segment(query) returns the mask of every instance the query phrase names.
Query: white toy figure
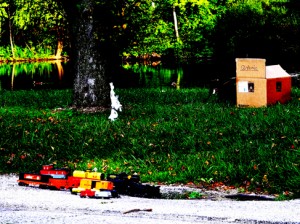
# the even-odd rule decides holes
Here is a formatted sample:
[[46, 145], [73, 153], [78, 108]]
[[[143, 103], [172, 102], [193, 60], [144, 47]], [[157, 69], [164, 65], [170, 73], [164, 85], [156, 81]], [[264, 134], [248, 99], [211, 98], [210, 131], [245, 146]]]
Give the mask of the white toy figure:
[[110, 93], [111, 103], [111, 113], [109, 117], [110, 120], [113, 121], [118, 117], [118, 115], [117, 110], [122, 111], [122, 106], [119, 101], [118, 98], [118, 96], [116, 96], [114, 91], [114, 87], [113, 83], [110, 83], [110, 87], [111, 89]]

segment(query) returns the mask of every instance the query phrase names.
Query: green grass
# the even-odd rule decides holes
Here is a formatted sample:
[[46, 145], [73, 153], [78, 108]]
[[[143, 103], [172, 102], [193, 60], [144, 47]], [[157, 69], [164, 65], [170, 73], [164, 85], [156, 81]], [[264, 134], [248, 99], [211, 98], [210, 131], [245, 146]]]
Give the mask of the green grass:
[[[44, 164], [56, 163], [58, 167], [67, 166], [73, 169], [84, 169], [97, 167], [101, 171], [107, 173], [117, 172], [138, 173], [143, 181], [171, 183], [179, 182], [183, 183], [192, 182], [197, 183], [221, 181], [229, 185], [241, 186], [247, 184], [247, 190], [260, 190], [279, 194], [288, 191], [299, 197], [300, 169], [300, 89], [292, 89], [292, 101], [285, 105], [279, 104], [265, 108], [238, 108], [233, 105], [218, 102], [216, 98], [211, 98], [208, 102], [204, 101], [208, 94], [208, 89], [186, 89], [161, 92], [157, 89], [117, 89], [117, 93], [124, 108], [115, 122], [108, 121], [109, 111], [90, 114], [83, 114], [68, 108], [72, 101], [72, 90], [46, 91], [1, 91], [0, 118], [0, 172], [36, 171]], [[61, 111], [56, 108], [67, 108]]]

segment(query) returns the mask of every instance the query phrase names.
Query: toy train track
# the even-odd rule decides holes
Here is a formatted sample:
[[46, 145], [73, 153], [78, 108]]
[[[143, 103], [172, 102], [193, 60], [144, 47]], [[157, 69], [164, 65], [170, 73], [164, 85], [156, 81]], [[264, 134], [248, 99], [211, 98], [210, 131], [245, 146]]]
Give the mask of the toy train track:
[[65, 168], [59, 169], [55, 169], [53, 165], [44, 165], [42, 169], [37, 173], [19, 173], [18, 186], [30, 186], [28, 185], [38, 186], [43, 189], [60, 190], [70, 190], [72, 194], [77, 194], [84, 199], [85, 197], [92, 198], [106, 198], [119, 197], [119, 194], [123, 194], [133, 196], [151, 198], [160, 198], [159, 187], [147, 185], [140, 183], [140, 177], [137, 175], [128, 175], [125, 173], [107, 175], [107, 179], [105, 179], [105, 174], [98, 172], [74, 170], [72, 174], [70, 170]]

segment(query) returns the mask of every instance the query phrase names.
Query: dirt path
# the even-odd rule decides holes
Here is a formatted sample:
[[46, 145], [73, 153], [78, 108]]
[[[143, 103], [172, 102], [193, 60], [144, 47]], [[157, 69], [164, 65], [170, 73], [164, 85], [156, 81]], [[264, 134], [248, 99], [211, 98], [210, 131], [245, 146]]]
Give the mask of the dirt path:
[[[152, 224], [160, 224], [171, 223], [175, 224], [202, 223], [214, 224], [221, 223], [300, 223], [300, 200], [284, 201], [244, 201], [222, 200], [177, 200], [155, 199], [148, 199], [124, 196], [120, 198], [108, 199], [95, 199], [81, 198], [75, 195], [71, 195], [69, 191], [56, 191], [44, 190], [33, 187], [21, 187], [17, 185], [17, 176], [13, 175], [0, 175], [0, 223], [6, 224], [11, 223], [78, 223], [83, 224], [87, 223], [124, 224], [147, 223]], [[148, 209], [152, 211], [139, 211], [139, 210]]]

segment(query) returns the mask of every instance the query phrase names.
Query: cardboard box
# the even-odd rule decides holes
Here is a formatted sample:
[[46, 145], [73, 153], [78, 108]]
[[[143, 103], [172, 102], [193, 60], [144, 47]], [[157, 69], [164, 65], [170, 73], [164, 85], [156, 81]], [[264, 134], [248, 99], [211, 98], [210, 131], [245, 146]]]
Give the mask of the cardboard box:
[[267, 87], [266, 89], [267, 84], [267, 80], [265, 79], [253, 78], [237, 78], [236, 80], [237, 94], [237, 106], [242, 107], [258, 107], [267, 106]]
[[265, 63], [266, 65], [266, 61], [265, 59], [249, 58], [237, 58], [236, 61], [236, 76], [237, 78], [241, 77], [245, 78], [266, 78], [266, 68]]
[[238, 107], [260, 107], [275, 104], [278, 102], [283, 103], [281, 104], [288, 102], [291, 98], [291, 76], [279, 65], [265, 66], [265, 78], [249, 77], [248, 73], [242, 73], [247, 77], [236, 76], [236, 92], [237, 97], [236, 101]]

